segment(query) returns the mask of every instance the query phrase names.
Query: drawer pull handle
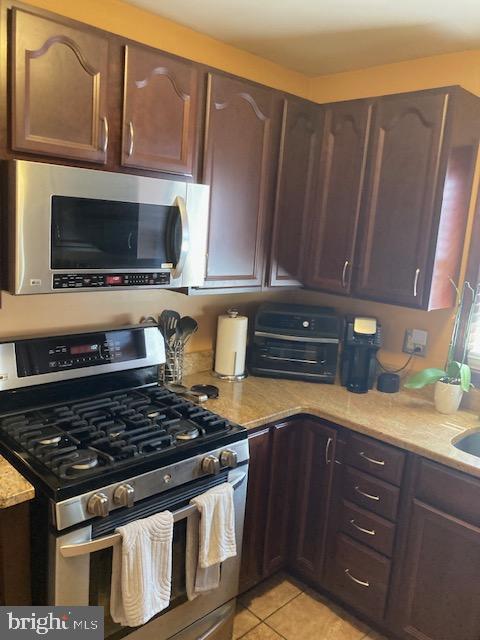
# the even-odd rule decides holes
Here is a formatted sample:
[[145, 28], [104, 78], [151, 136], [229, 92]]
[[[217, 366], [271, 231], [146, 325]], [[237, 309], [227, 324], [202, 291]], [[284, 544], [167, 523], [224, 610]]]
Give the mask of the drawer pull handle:
[[359, 579], [355, 577], [351, 574], [349, 568], [345, 569], [345, 573], [352, 581], [361, 586], [368, 588], [370, 587], [370, 583], [368, 581], [364, 581]]
[[380, 501], [380, 496], [375, 495], [367, 493], [361, 490], [359, 486], [357, 484], [354, 488], [356, 492], [365, 497], [371, 500], [378, 501]]
[[367, 529], [360, 526], [356, 523], [354, 519], [350, 519], [350, 524], [359, 531], [366, 534], [373, 536], [377, 535], [376, 534], [376, 531], [372, 529]]
[[379, 466], [385, 466], [385, 461], [381, 460], [377, 460], [366, 455], [365, 452], [361, 451], [360, 450], [359, 455], [365, 459], [369, 462], [373, 464], [375, 464]]

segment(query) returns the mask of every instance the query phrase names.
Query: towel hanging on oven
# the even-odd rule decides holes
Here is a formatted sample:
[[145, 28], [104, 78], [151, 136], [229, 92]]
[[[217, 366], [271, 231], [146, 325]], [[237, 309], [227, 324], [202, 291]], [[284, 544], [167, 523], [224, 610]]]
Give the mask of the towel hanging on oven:
[[143, 624], [159, 612], [169, 606], [171, 591], [172, 559], [173, 529], [174, 521], [172, 512], [164, 511], [117, 528], [116, 532], [121, 534], [122, 542], [114, 546], [112, 564], [111, 595], [110, 611], [112, 619], [123, 626], [135, 627]]
[[232, 485], [228, 482], [212, 488], [191, 500], [191, 504], [196, 506], [199, 515], [195, 515], [189, 519], [187, 526], [186, 577], [187, 594], [190, 601], [201, 593], [207, 592], [218, 587], [220, 580], [220, 564], [230, 557], [236, 556], [235, 521], [233, 495], [234, 491]]

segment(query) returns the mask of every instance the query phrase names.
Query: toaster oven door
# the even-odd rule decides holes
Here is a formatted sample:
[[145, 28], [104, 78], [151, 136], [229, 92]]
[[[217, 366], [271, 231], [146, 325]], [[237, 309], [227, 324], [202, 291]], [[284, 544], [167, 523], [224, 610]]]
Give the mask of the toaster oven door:
[[251, 367], [252, 373], [269, 373], [286, 377], [323, 380], [333, 382], [335, 378], [338, 352], [338, 340], [327, 338], [312, 338], [302, 339], [295, 336], [261, 336], [255, 335], [251, 358]]

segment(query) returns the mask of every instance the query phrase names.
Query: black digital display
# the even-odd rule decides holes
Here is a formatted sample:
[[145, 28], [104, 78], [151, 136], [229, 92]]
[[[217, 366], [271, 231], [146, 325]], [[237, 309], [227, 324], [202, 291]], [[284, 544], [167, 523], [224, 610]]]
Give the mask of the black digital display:
[[16, 342], [15, 348], [18, 377], [24, 377], [113, 363], [130, 361], [145, 358], [146, 354], [145, 338], [143, 329], [126, 329], [113, 331], [35, 339]]

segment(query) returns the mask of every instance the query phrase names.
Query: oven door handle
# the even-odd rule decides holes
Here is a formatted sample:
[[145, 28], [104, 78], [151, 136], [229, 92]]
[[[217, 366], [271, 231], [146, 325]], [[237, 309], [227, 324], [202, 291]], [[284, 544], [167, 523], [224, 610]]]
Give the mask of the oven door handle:
[[174, 206], [178, 207], [181, 227], [181, 243], [179, 255], [172, 274], [172, 278], [179, 278], [182, 274], [190, 247], [190, 238], [188, 214], [184, 197], [178, 196], [175, 199]]
[[[113, 546], [121, 542], [122, 536], [118, 532], [110, 535], [86, 542], [68, 545], [64, 545], [60, 547], [60, 551], [63, 557], [70, 558], [93, 553]], [[173, 512], [173, 517], [174, 523], [178, 522], [195, 514], [197, 509], [195, 505], [187, 505]], [[244, 481], [247, 475], [247, 472], [240, 472], [231, 483], [233, 490], [238, 488]]]

